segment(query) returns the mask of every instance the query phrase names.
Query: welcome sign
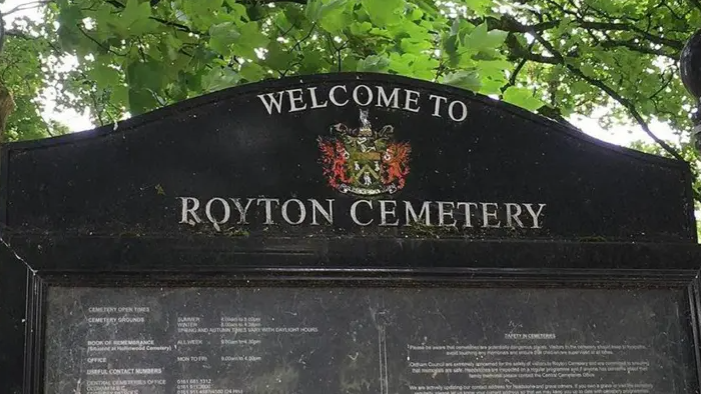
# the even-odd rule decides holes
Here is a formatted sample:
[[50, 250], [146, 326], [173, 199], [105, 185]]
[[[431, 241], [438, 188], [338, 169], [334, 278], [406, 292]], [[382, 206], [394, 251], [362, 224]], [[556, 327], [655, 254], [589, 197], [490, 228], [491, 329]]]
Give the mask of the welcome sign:
[[[685, 190], [688, 171], [678, 163], [603, 144], [583, 135], [515, 107], [459, 89], [391, 76], [367, 74], [336, 74], [280, 80], [237, 88], [196, 99], [118, 124], [116, 133], [112, 127], [47, 141], [39, 147], [18, 145], [8, 155], [12, 188], [4, 198], [9, 229], [20, 232], [55, 226], [75, 234], [201, 235], [296, 236], [370, 237], [380, 235], [504, 238], [575, 239], [588, 236], [600, 239], [686, 239], [694, 221], [685, 208], [693, 203]], [[666, 201], [664, 209], [650, 201]], [[615, 190], [626, 190], [625, 196], [616, 195]]]

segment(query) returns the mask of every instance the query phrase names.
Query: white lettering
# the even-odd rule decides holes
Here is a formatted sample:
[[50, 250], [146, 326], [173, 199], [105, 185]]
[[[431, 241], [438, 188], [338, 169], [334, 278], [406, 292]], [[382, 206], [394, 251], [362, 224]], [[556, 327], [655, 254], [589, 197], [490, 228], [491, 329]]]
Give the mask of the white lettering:
[[266, 217], [266, 221], [263, 223], [267, 225], [274, 224], [274, 221], [272, 217], [272, 203], [279, 204], [279, 199], [263, 198], [259, 198], [257, 204], [260, 207], [261, 203], [265, 204]]
[[506, 203], [506, 217], [507, 222], [506, 226], [511, 228], [516, 227], [512, 224], [515, 222], [519, 227], [523, 228], [524, 226], [522, 222], [518, 216], [522, 213], [522, 209], [520, 204], [510, 203]]
[[[373, 95], [372, 91], [368, 86], [364, 85], [359, 85], [354, 88], [352, 93], [353, 101], [357, 104], [361, 106], [368, 106], [373, 100]], [[361, 88], [365, 90], [367, 98], [366, 97], [367, 102], [361, 102], [361, 96], [359, 92]]]
[[391, 95], [387, 98], [384, 88], [381, 86], [377, 86], [378, 96], [376, 107], [389, 107], [399, 109], [399, 88], [393, 88]]
[[306, 89], [309, 91], [311, 98], [312, 104], [311, 109], [323, 108], [327, 107], [328, 103], [328, 99], [326, 102], [325, 100], [323, 104], [318, 104], [318, 102], [316, 94], [316, 87], [311, 87]]
[[411, 216], [413, 222], [416, 223], [420, 222], [423, 218], [425, 226], [431, 226], [430, 217], [430, 202], [424, 202], [418, 215], [416, 213], [410, 201], [405, 201], [405, 208], [406, 226], [410, 226], [409, 217]]
[[421, 107], [417, 106], [419, 97], [420, 97], [420, 93], [416, 91], [408, 90], [406, 90], [406, 93], [404, 109], [413, 112], [419, 112], [420, 108]]
[[[483, 221], [482, 226], [486, 228], [498, 228], [501, 226], [501, 222], [499, 220], [496, 224], [492, 224], [488, 221], [491, 219], [497, 219], [498, 212], [497, 211], [498, 207], [498, 203], [480, 203], [482, 206], [482, 211]], [[494, 210], [490, 210], [491, 207]]]
[[465, 217], [465, 223], [463, 227], [464, 228], [472, 228], [473, 226], [471, 221], [472, 219], [472, 208], [478, 209], [478, 205], [477, 203], [465, 202], [458, 202], [456, 205], [458, 209], [463, 208], [463, 212]]
[[[219, 231], [221, 230], [218, 225], [228, 222], [230, 218], [230, 207], [228, 203], [225, 199], [221, 198], [211, 198], [207, 203], [205, 207], [205, 212], [206, 216], [211, 223], [213, 223], [215, 228]], [[221, 220], [217, 220], [214, 216], [212, 212], [212, 206], [214, 202], [218, 202], [222, 205], [223, 209], [223, 216]]]
[[[306, 216], [306, 209], [304, 205], [301, 200], [295, 199], [289, 199], [283, 203], [282, 208], [282, 215], [284, 220], [290, 224], [295, 225], [299, 225], [305, 220]], [[288, 207], [290, 203], [294, 203], [298, 205], [299, 214], [299, 218], [296, 222], [290, 219], [288, 211]]]
[[[347, 106], [351, 102], [361, 107], [372, 106], [399, 109], [416, 113], [421, 112], [421, 93], [410, 89], [394, 88], [375, 85], [361, 84], [354, 86], [350, 91], [346, 84], [331, 86], [327, 97], [321, 97], [316, 86], [291, 89], [257, 95], [269, 115], [282, 113], [286, 111], [292, 113], [312, 109], [327, 108], [330, 104], [337, 107]], [[455, 122], [461, 122], [468, 118], [468, 109], [465, 102], [458, 100], [452, 101], [444, 96], [429, 93], [429, 100], [432, 104], [431, 116], [440, 118], [445, 117]]]
[[324, 210], [324, 208], [317, 200], [313, 199], [308, 199], [312, 204], [312, 225], [319, 225], [317, 218], [317, 213], [321, 214], [328, 223], [331, 224], [333, 223], [333, 207], [334, 199], [328, 199], [326, 200], [328, 204], [327, 210]]
[[248, 198], [245, 207], [241, 205], [240, 198], [231, 198], [231, 200], [234, 204], [235, 207], [239, 213], [239, 219], [238, 224], [250, 224], [247, 220], [247, 214], [248, 210], [255, 199], [253, 198]]
[[[380, 208], [380, 216], [381, 220], [380, 222], [380, 226], [398, 226], [399, 222], [396, 218], [396, 213], [395, 211], [397, 202], [393, 200], [379, 200]], [[394, 222], [388, 222], [388, 219], [394, 219]], [[391, 209], [387, 206], [391, 205]]]
[[[274, 93], [269, 93], [256, 96], [261, 100], [267, 111], [270, 116], [272, 112], [274, 106], [278, 114], [282, 111], [282, 102], [284, 91], [280, 91], [282, 92], [277, 92], [277, 98], [275, 98]], [[267, 100], [265, 99], [267, 95]]]
[[534, 204], [523, 204], [526, 208], [526, 209], [531, 216], [533, 220], [533, 226], [530, 228], [541, 228], [539, 221], [539, 218], [543, 210], [546, 206], [546, 204], [539, 204], [538, 203], [539, 207], [537, 212], [534, 211], [532, 205]]
[[347, 89], [345, 85], [338, 85], [331, 88], [329, 94], [329, 100], [336, 106], [344, 106], [348, 104], [350, 100], [346, 99], [346, 101], [342, 103], [337, 100], [335, 91], [338, 89], [342, 90], [347, 93]]
[[[287, 91], [288, 95], [290, 104], [290, 108], [289, 112], [296, 112], [304, 110], [308, 107], [304, 102], [303, 97], [303, 93], [302, 89], [291, 89]], [[303, 104], [302, 106], [298, 106], [298, 104]]]
[[[194, 225], [197, 223], [201, 223], [202, 221], [198, 216], [196, 212], [200, 206], [200, 202], [197, 198], [189, 197], [179, 197], [182, 203], [181, 218], [180, 223], [184, 223]], [[190, 215], [193, 219], [188, 219]], [[190, 207], [190, 202], [192, 204]]]
[[[460, 122], [466, 119], [468, 114], [467, 113], [467, 108], [465, 104], [463, 102], [459, 101], [454, 101], [449, 104], [448, 111], [450, 117], [453, 121]], [[457, 103], [461, 108], [461, 116], [457, 117], [454, 112], [454, 108]]]
[[[546, 204], [540, 203], [512, 203], [441, 201], [427, 201], [417, 202], [390, 199], [384, 200], [362, 199], [344, 202], [344, 208], [350, 206], [346, 212], [355, 224], [361, 226], [429, 226], [472, 228], [527, 228], [538, 229], [543, 228]], [[212, 223], [215, 229], [221, 231], [220, 225], [237, 221], [239, 225], [248, 225], [260, 217], [258, 224], [272, 225], [280, 223], [291, 225], [307, 225], [316, 226], [334, 224], [335, 208], [336, 199], [319, 200], [315, 199], [239, 198], [225, 198], [215, 197], [204, 201], [194, 197], [178, 197], [181, 205], [179, 222], [193, 226], [199, 223]]]
[[[439, 226], [456, 227], [457, 223], [453, 216], [453, 210], [456, 205], [452, 202], [437, 202], [438, 206]], [[450, 219], [451, 221], [450, 223], [445, 221], [445, 219]]]
[[357, 211], [358, 205], [362, 203], [368, 205], [372, 210], [372, 205], [373, 207], [372, 201], [366, 200], [357, 200], [351, 205], [350, 212], [351, 217], [353, 221], [357, 224], [361, 226], [367, 226], [371, 224], [374, 220], [375, 219], [370, 219], [370, 221], [364, 223], [359, 220], [357, 216]]
[[434, 111], [432, 115], [432, 116], [437, 117], [441, 117], [440, 112], [442, 103], [443, 103], [447, 102], [447, 98], [442, 96], [438, 96], [431, 94], [429, 97], [430, 100], [434, 100], [435, 98]]

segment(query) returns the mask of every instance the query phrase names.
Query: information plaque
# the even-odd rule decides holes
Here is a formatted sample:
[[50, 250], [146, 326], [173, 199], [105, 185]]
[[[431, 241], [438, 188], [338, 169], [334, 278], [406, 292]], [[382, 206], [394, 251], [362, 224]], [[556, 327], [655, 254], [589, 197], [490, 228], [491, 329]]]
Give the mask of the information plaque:
[[48, 295], [46, 370], [46, 393], [124, 394], [129, 393], [184, 394], [323, 393], [484, 394], [613, 394], [692, 393], [695, 380], [691, 334], [687, 332], [689, 313], [685, 308], [685, 292], [674, 290], [430, 288], [248, 287], [244, 288], [119, 288], [51, 288]]

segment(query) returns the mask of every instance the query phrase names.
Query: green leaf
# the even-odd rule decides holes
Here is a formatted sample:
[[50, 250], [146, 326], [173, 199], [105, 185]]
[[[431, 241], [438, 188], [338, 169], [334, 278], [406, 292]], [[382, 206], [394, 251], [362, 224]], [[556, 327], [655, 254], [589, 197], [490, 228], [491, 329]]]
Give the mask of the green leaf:
[[256, 22], [249, 22], [240, 26], [240, 37], [236, 40], [236, 44], [234, 47], [234, 52], [249, 59], [258, 59], [254, 49], [263, 48], [267, 46], [269, 42], [269, 37], [262, 33], [258, 23]]
[[248, 17], [246, 7], [242, 4], [239, 3], [234, 0], [225, 0], [226, 5], [230, 7], [232, 11], [233, 14], [237, 17], [244, 20], [248, 21]]
[[197, 28], [205, 30], [214, 24], [221, 23], [223, 20], [216, 18], [222, 10], [223, 12], [223, 0], [185, 0], [181, 2], [182, 4], [182, 9], [189, 20], [190, 19]]
[[264, 61], [265, 65], [275, 70], [285, 70], [289, 69], [296, 58], [295, 53], [283, 47], [280, 43], [273, 41], [268, 46], [268, 52]]
[[132, 115], [136, 115], [144, 113], [157, 108], [159, 104], [152, 93], [152, 92], [146, 89], [129, 88], [128, 93], [128, 106], [129, 110]]
[[126, 69], [126, 80], [129, 87], [136, 90], [147, 89], [154, 91], [160, 91], [163, 85], [164, 79], [164, 74], [160, 64], [154, 61], [150, 60], [145, 62], [137, 61], [129, 64]]
[[251, 82], [256, 82], [264, 78], [265, 72], [261, 66], [256, 63], [251, 62], [247, 62], [241, 67], [240, 74], [246, 81]]
[[83, 17], [83, 13], [80, 7], [76, 5], [71, 5], [64, 8], [62, 8], [58, 16], [58, 22], [62, 25], [76, 25], [81, 21]]
[[579, 68], [584, 74], [585, 75], [589, 77], [596, 77], [596, 71], [595, 67], [591, 64], [582, 64]]
[[62, 9], [58, 16], [59, 27], [57, 32], [59, 38], [59, 42], [64, 49], [71, 51], [80, 46], [81, 42], [86, 39], [77, 26], [83, 17], [82, 9], [76, 6], [69, 6], [63, 9]]
[[318, 19], [320, 26], [325, 30], [331, 33], [339, 33], [354, 21], [354, 19], [350, 13], [345, 12], [348, 4], [352, 4], [347, 0], [330, 0], [321, 6]]
[[168, 35], [162, 42], [165, 48], [165, 52], [170, 60], [175, 60], [180, 58], [182, 54], [180, 51], [184, 43], [176, 37], [172, 35]]
[[[317, 51], [308, 51], [303, 54], [301, 61], [299, 72], [303, 74], [312, 74], [321, 72], [327, 64], [324, 59], [324, 57], [321, 52]], [[346, 66], [346, 62], [344, 61], [344, 66]]]
[[433, 49], [434, 46], [431, 42], [423, 40], [416, 40], [407, 38], [401, 40], [400, 44], [400, 48], [403, 52], [410, 53], [421, 53]]
[[504, 92], [503, 96], [503, 100], [507, 102], [518, 106], [526, 109], [530, 111], [534, 111], [543, 106], [544, 104], [542, 101], [534, 97], [532, 93], [529, 89], [518, 87], [510, 87]]
[[129, 89], [125, 86], [121, 85], [113, 88], [110, 96], [111, 102], [121, 107], [121, 106], [128, 107], [129, 105]]
[[478, 91], [480, 94], [487, 95], [497, 95], [501, 94], [501, 89], [504, 85], [504, 81], [498, 81], [486, 78], [480, 79], [481, 85]]
[[443, 83], [449, 85], [476, 92], [480, 90], [481, 84], [479, 74], [474, 70], [469, 71], [465, 70], [466, 71], [459, 71], [454, 73], [448, 74], [443, 78]]
[[110, 87], [115, 86], [121, 83], [121, 73], [117, 70], [111, 67], [104, 65], [98, 64], [97, 66], [88, 72], [88, 76], [100, 87]]
[[209, 43], [210, 47], [222, 55], [227, 56], [231, 54], [231, 46], [239, 39], [241, 35], [233, 22], [225, 22], [220, 24], [214, 25], [209, 29], [210, 38]]
[[349, 0], [328, 0], [322, 5], [320, 14], [320, 18], [323, 18], [331, 14], [335, 13], [339, 13], [343, 11], [347, 4], [349, 4]]
[[505, 60], [496, 60], [494, 61], [481, 61], [474, 63], [483, 83], [485, 79], [495, 80], [498, 83], [505, 84], [507, 81], [506, 70], [513, 70], [513, 64]]
[[367, 35], [369, 32], [373, 27], [371, 23], [367, 22], [355, 22], [351, 24], [350, 25], [350, 31], [352, 35], [359, 36]]
[[401, 20], [400, 12], [404, 10], [404, 0], [362, 0], [361, 2], [370, 19], [375, 26], [384, 27], [387, 25], [397, 23]]
[[123, 24], [128, 26], [136, 22], [140, 19], [150, 18], [151, 14], [151, 10], [150, 6], [148, 2], [141, 2], [138, 0], [127, 0], [126, 6], [121, 14], [120, 19]]
[[508, 34], [509, 33], [499, 30], [494, 30], [488, 31], [487, 23], [484, 23], [475, 27], [470, 34], [465, 37], [463, 44], [475, 53], [486, 50], [493, 50], [499, 48], [504, 42]]
[[208, 73], [203, 76], [202, 81], [202, 88], [207, 92], [212, 92], [234, 86], [241, 80], [241, 76], [229, 67], [212, 68]]
[[116, 25], [123, 36], [140, 35], [153, 29], [156, 22], [150, 19], [151, 15], [151, 8], [149, 2], [141, 2], [138, 0], [127, 0], [126, 6], [116, 21]]
[[390, 64], [390, 60], [386, 57], [377, 55], [371, 55], [359, 61], [357, 65], [357, 71], [364, 72], [382, 72], [387, 70]]
[[308, 0], [306, 4], [304, 9], [305, 15], [310, 21], [315, 22], [320, 18], [321, 14], [322, 5], [323, 5], [321, 0]]
[[493, 0], [465, 0], [465, 5], [470, 9], [474, 11], [479, 15], [485, 14], [491, 7], [495, 5]]

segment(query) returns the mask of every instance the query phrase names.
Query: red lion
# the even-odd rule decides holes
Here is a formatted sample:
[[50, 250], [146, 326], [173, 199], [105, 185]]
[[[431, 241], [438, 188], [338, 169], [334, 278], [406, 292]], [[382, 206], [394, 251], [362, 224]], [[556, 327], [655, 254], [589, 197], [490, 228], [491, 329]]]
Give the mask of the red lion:
[[340, 187], [339, 181], [342, 183], [348, 183], [352, 180], [347, 174], [346, 165], [348, 154], [342, 142], [337, 140], [327, 140], [319, 138], [318, 142], [322, 155], [321, 161], [322, 161], [324, 174], [327, 178], [330, 185], [335, 188]]
[[408, 174], [410, 170], [408, 164], [411, 148], [408, 143], [393, 143], [388, 146], [382, 158], [386, 166], [385, 170], [383, 173], [382, 182], [387, 185], [397, 181], [397, 189], [402, 189], [405, 184], [405, 178]]

